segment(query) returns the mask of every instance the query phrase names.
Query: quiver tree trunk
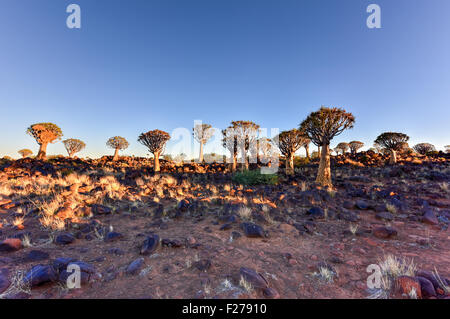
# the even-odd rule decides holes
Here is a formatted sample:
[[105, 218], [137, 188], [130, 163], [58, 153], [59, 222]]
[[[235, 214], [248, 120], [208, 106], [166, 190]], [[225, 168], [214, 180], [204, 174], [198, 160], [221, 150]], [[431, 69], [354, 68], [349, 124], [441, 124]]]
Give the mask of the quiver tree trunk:
[[204, 162], [204, 158], [203, 151], [204, 146], [203, 142], [200, 142], [200, 151], [199, 158], [199, 162], [202, 163]]
[[40, 144], [39, 152], [38, 153], [36, 159], [41, 160], [46, 160], [47, 156], [46, 158], [46, 149], [48, 145], [48, 143], [44, 143]]
[[310, 160], [309, 147], [309, 145], [305, 145], [304, 147], [306, 152], [306, 156], [308, 160]]
[[329, 144], [327, 144], [322, 146], [320, 161], [319, 165], [318, 174], [316, 180], [316, 182], [322, 185], [323, 186], [327, 186], [332, 187], [331, 175], [330, 162], [329, 148]]
[[232, 170], [234, 172], [236, 171], [237, 167], [237, 155], [235, 155], [237, 154], [233, 155]]
[[160, 170], [160, 165], [159, 158], [160, 154], [161, 153], [158, 152], [154, 153], [154, 170], [155, 172], [159, 172]]
[[117, 161], [119, 157], [119, 149], [117, 148], [116, 147], [113, 159], [113, 161]]
[[75, 153], [73, 152], [71, 153], [69, 153], [69, 158], [73, 158]]
[[320, 160], [321, 156], [321, 149], [319, 144], [318, 146], [318, 157]]
[[390, 153], [390, 157], [389, 164], [391, 164], [392, 165], [397, 163], [397, 155], [395, 150], [391, 150]]
[[290, 155], [286, 157], [286, 173], [287, 175], [291, 175], [294, 174], [294, 154], [290, 154]]

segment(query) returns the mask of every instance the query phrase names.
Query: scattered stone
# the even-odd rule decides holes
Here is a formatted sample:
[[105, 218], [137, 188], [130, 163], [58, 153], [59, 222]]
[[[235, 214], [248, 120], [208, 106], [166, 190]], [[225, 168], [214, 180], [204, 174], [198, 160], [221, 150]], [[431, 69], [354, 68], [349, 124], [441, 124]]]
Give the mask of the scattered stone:
[[372, 231], [374, 236], [378, 238], [385, 239], [389, 239], [397, 236], [398, 232], [394, 228], [388, 227], [377, 227]]
[[369, 204], [366, 202], [362, 200], [357, 200], [355, 204], [356, 207], [361, 210], [365, 210], [369, 209]]
[[376, 218], [382, 220], [391, 221], [395, 218], [394, 217], [391, 213], [387, 212], [381, 212], [375, 215]]
[[142, 267], [144, 263], [144, 258], [139, 258], [130, 263], [126, 270], [126, 273], [130, 275], [135, 275]]
[[59, 234], [55, 239], [55, 244], [60, 245], [66, 245], [74, 242], [75, 241], [75, 237], [72, 234], [68, 233], [61, 233], [63, 234]]
[[93, 213], [96, 214], [102, 215], [109, 214], [112, 212], [112, 209], [106, 206], [97, 204], [95, 204], [91, 206]]
[[308, 210], [306, 214], [314, 219], [323, 219], [325, 216], [325, 214], [322, 208], [318, 207], [312, 207], [312, 208]]
[[104, 239], [105, 242], [114, 242], [119, 240], [123, 238], [124, 237], [121, 233], [115, 232], [108, 232]]
[[144, 242], [142, 248], [141, 246], [140, 254], [145, 255], [149, 255], [156, 251], [159, 245], [160, 241], [159, 235], [153, 234], [149, 236], [148, 236]]
[[422, 296], [427, 298], [430, 297], [435, 297], [437, 294], [433, 284], [431, 281], [423, 277], [417, 276], [419, 277], [416, 277], [419, 281], [421, 288], [421, 290]]
[[274, 289], [272, 288], [266, 288], [263, 290], [263, 294], [266, 298], [271, 299], [279, 299], [280, 297], [279, 293]]
[[0, 270], [0, 294], [1, 294], [8, 289], [11, 283], [9, 279], [8, 280], [9, 273], [8, 269], [4, 268], [3, 268], [1, 269]]
[[22, 247], [22, 242], [20, 239], [16, 238], [9, 238], [0, 242], [0, 252], [13, 252], [21, 249]]
[[32, 267], [30, 271], [26, 274], [23, 280], [23, 283], [32, 287], [38, 286], [48, 282], [52, 282], [56, 281], [58, 277], [56, 272], [54, 268], [52, 266], [48, 265], [37, 265], [33, 267]]
[[422, 217], [422, 222], [431, 225], [435, 225], [439, 224], [439, 223], [438, 219], [433, 211], [428, 209], [428, 211], [427, 209]]
[[228, 230], [232, 228], [232, 225], [229, 223], [225, 224], [220, 227], [220, 230]]
[[262, 227], [256, 224], [247, 222], [241, 224], [241, 227], [244, 232], [245, 235], [250, 238], [257, 238], [264, 237], [264, 231]]
[[265, 278], [254, 270], [249, 268], [241, 267], [240, 270], [240, 274], [242, 278], [251, 284], [253, 288], [260, 289], [264, 289], [268, 288], [268, 283]]
[[211, 265], [211, 260], [207, 259], [203, 259], [203, 260], [198, 261], [193, 264], [197, 269], [201, 271], [205, 271], [209, 270], [212, 264]]
[[342, 219], [351, 222], [356, 222], [359, 220], [359, 216], [355, 213], [351, 211], [345, 210], [341, 212], [340, 212], [338, 216], [339, 219]]

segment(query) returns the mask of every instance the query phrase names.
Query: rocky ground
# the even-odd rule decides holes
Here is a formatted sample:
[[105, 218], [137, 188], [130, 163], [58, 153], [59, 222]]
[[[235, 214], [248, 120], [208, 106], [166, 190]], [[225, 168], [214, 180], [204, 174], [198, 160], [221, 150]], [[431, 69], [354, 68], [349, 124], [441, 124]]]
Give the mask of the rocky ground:
[[[163, 161], [161, 174], [154, 175], [150, 160], [127, 158], [113, 164], [108, 157], [97, 160], [71, 160], [58, 158], [43, 162], [28, 159], [0, 162], [0, 298], [450, 298], [450, 238], [448, 228], [450, 217], [450, 158], [446, 155], [427, 157], [405, 157], [396, 166], [386, 166], [384, 156], [366, 153], [353, 157], [339, 156], [332, 159], [334, 190], [320, 188], [313, 182], [318, 166], [314, 163], [298, 167], [294, 176], [286, 176], [280, 172], [278, 185], [247, 186], [234, 184], [229, 169], [225, 164], [176, 164]], [[82, 272], [82, 289], [67, 288], [68, 265], [78, 265]], [[382, 279], [379, 287], [367, 288], [367, 267], [372, 264], [378, 265]]]

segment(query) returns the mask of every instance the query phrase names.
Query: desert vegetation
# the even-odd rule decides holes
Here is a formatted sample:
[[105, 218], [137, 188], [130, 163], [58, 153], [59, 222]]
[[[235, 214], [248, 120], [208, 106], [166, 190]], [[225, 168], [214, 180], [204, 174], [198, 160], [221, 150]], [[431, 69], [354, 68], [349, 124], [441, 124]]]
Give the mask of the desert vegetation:
[[[85, 143], [76, 139], [63, 140], [68, 156], [47, 156], [46, 147], [62, 138], [61, 129], [52, 123], [33, 124], [28, 130], [39, 145], [39, 155], [32, 159], [30, 150], [20, 150], [21, 159], [3, 158], [0, 162], [0, 257], [9, 260], [7, 266], [0, 265], [0, 298], [121, 298], [387, 298], [449, 298], [448, 249], [450, 154], [437, 150], [430, 143], [421, 143], [409, 148], [407, 134], [390, 132], [379, 134], [370, 150], [364, 151], [362, 141], [337, 142], [337, 155], [329, 154], [334, 138], [355, 125], [355, 117], [344, 109], [322, 107], [300, 123], [299, 128], [284, 131], [272, 138], [261, 136], [259, 124], [249, 121], [233, 121], [222, 133], [222, 144], [230, 154], [204, 154], [201, 146], [198, 159], [188, 159], [186, 154], [163, 154], [171, 134], [157, 129], [140, 134], [137, 139], [154, 157], [119, 156], [119, 151], [127, 149], [130, 143], [120, 135], [109, 139], [106, 145], [114, 150], [114, 155], [93, 159], [76, 158], [76, 154], [85, 148]], [[67, 289], [67, 269], [71, 265], [79, 265], [82, 271], [82, 290]], [[212, 124], [202, 124], [193, 128], [192, 134], [199, 144], [204, 146], [212, 136]], [[368, 266], [380, 269], [380, 285], [373, 288], [367, 286]], [[278, 166], [287, 168], [267, 173], [262, 168]], [[295, 155], [302, 147], [308, 150], [306, 157]], [[319, 147], [309, 155], [310, 143]]]

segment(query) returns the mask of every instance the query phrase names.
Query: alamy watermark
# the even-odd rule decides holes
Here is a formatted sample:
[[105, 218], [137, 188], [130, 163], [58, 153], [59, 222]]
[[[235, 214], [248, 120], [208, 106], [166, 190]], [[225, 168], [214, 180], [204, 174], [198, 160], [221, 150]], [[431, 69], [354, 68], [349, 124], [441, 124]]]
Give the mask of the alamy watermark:
[[[66, 20], [66, 24], [69, 29], [81, 29], [81, 7], [77, 4], [69, 4], [66, 9], [66, 13], [70, 14]], [[369, 29], [381, 29], [381, 7], [377, 4], [371, 4], [367, 7], [366, 12], [371, 14], [367, 17], [366, 24]]]

